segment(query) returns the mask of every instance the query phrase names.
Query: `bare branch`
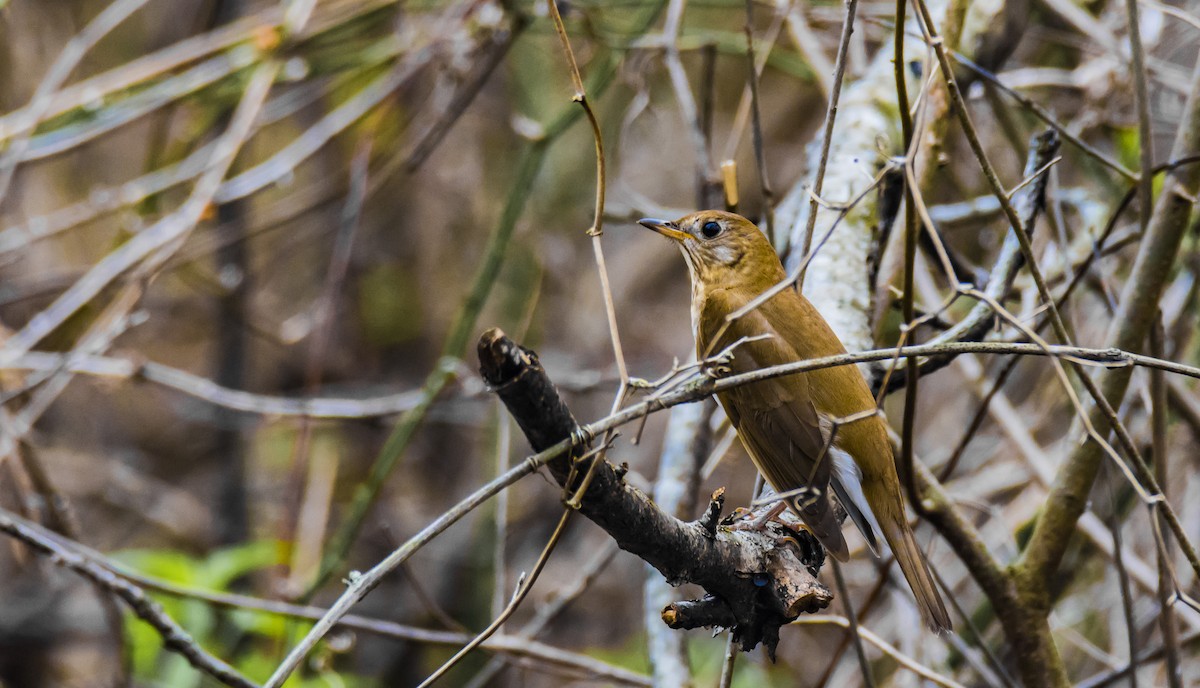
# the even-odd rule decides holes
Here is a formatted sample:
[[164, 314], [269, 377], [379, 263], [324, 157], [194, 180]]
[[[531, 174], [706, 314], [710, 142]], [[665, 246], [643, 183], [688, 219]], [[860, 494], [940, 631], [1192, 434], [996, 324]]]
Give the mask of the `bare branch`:
[[0, 509], [0, 530], [23, 542], [113, 594], [128, 606], [133, 613], [152, 627], [161, 637], [165, 648], [182, 656], [194, 667], [225, 685], [241, 688], [257, 688], [257, 684], [242, 675], [227, 663], [203, 650], [187, 632], [164, 612], [161, 606], [146, 596], [142, 589], [124, 580], [100, 564], [94, 561], [86, 554], [56, 538], [38, 526], [4, 509]]
[[[579, 473], [592, 470], [593, 480], [580, 502], [580, 512], [609, 533], [621, 547], [647, 561], [673, 583], [694, 582], [720, 598], [718, 605], [725, 610], [743, 649], [749, 650], [762, 641], [771, 653], [778, 640], [778, 628], [796, 615], [825, 607], [831, 599], [829, 591], [819, 584], [791, 548], [776, 548], [774, 535], [756, 532], [718, 530], [715, 538], [698, 523], [685, 523], [663, 512], [644, 494], [626, 483], [617, 468], [596, 459], [594, 468], [586, 466], [575, 467], [567, 457], [549, 461], [548, 468], [560, 484], [572, 490]], [[535, 449], [551, 446], [565, 437], [593, 437], [592, 429], [578, 427], [533, 353], [518, 346], [497, 330], [489, 330], [480, 341], [481, 368], [485, 378], [505, 403]]]

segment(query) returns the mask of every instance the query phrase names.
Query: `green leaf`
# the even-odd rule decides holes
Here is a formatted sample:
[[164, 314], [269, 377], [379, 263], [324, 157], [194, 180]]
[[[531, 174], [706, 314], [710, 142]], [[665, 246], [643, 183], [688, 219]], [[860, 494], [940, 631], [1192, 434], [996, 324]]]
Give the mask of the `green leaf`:
[[284, 551], [275, 542], [260, 541], [214, 551], [204, 562], [197, 575], [199, 585], [215, 589], [226, 589], [234, 581], [254, 571], [282, 563], [281, 553]]

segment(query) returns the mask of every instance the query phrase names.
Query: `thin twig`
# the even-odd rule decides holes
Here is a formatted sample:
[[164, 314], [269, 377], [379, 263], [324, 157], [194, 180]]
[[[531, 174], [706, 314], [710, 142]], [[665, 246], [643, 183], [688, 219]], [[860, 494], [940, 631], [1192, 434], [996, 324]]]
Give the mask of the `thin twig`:
[[665, 54], [665, 62], [672, 87], [683, 118], [688, 130], [695, 157], [698, 176], [708, 179], [714, 172], [709, 150], [703, 132], [703, 128], [694, 97], [688, 83], [687, 75], [679, 56], [678, 39], [686, 0], [670, 0], [661, 38]]
[[[1145, 502], [1157, 501], [1157, 496], [1139, 483], [1128, 463], [1121, 457], [1103, 435], [1096, 427], [1071, 384], [1065, 368], [1058, 357], [1050, 357], [1060, 384], [1071, 403], [1077, 417], [1082, 424], [1089, 438], [1099, 446], [1121, 469], [1130, 484]], [[995, 300], [974, 289], [964, 289], [964, 293], [987, 303], [994, 312], [1039, 346], [1044, 348], [1049, 345], [1034, 331], [1023, 323]], [[1114, 413], [1111, 419], [1119, 432], [1119, 422]], [[1104, 402], [1103, 397], [1094, 400], [1100, 405]], [[1087, 378], [1078, 368], [1079, 378]]]
[[[1013, 205], [1019, 209], [1023, 226], [1033, 228], [1044, 203], [1047, 177], [1044, 173], [1044, 167], [1057, 151], [1059, 143], [1052, 129], [1034, 137], [1025, 166], [1026, 178], [1036, 182], [1023, 186], [1023, 190], [1013, 198]], [[984, 289], [988, 296], [1000, 302], [1009, 293], [1024, 258], [1015, 232], [1010, 231], [1005, 237], [1001, 250], [996, 259]], [[932, 339], [931, 343], [950, 341], [980, 341], [992, 328], [995, 315], [988, 304], [980, 302], [957, 324]], [[932, 222], [922, 203], [917, 203], [918, 211], [931, 236], [936, 236], [936, 230], [932, 230]], [[896, 389], [904, 382], [905, 375], [897, 375], [889, 381], [888, 391]], [[949, 361], [944, 360], [921, 370], [931, 372]], [[946, 267], [948, 271], [953, 275], [953, 267]], [[958, 284], [958, 279], [952, 279], [952, 284]], [[914, 191], [920, 188], [913, 184]]]
[[[518, 631], [510, 637], [518, 641], [522, 639], [535, 642], [529, 639], [537, 637], [595, 582], [613, 559], [619, 549], [613, 540], [607, 539], [605, 543], [596, 550], [595, 554], [578, 569], [576, 579], [549, 594], [547, 599], [538, 607], [535, 616]], [[508, 662], [503, 655], [494, 658], [463, 688], [483, 688], [502, 670], [507, 666]]]
[[[671, 411], [659, 460], [657, 477], [654, 484], [653, 497], [661, 509], [675, 517], [686, 520], [694, 516], [701, 463], [708, 452], [711, 441], [710, 419], [716, 407], [713, 402], [674, 407]], [[692, 684], [692, 676], [688, 662], [687, 637], [666, 627], [660, 617], [660, 610], [673, 601], [674, 588], [652, 567], [647, 566], [643, 592], [645, 599], [644, 623], [649, 657], [655, 679], [660, 686]]]
[[[1126, 628], [1126, 638], [1128, 646], [1129, 657], [1131, 661], [1138, 656], [1138, 643], [1137, 639], [1138, 631], [1134, 613], [1134, 599], [1129, 583], [1129, 578], [1123, 557], [1123, 550], [1121, 532], [1121, 525], [1118, 515], [1115, 502], [1114, 491], [1110, 483], [1108, 490], [1110, 516], [1108, 520], [1108, 525], [1112, 535], [1114, 557], [1113, 561], [1117, 576], [1123, 616]], [[1138, 688], [1138, 682], [1136, 672], [1131, 672], [1129, 679], [1130, 688]]]
[[[504, 605], [503, 596], [508, 587], [507, 582], [506, 552], [509, 522], [509, 491], [503, 491], [497, 497], [494, 512], [494, 538], [492, 562], [493, 571], [492, 612], [493, 619], [502, 613]], [[510, 467], [511, 439], [511, 421], [503, 411], [502, 405], [496, 404], [496, 446], [495, 451], [496, 475], [501, 474]]]
[[117, 0], [107, 6], [78, 34], [69, 41], [38, 86], [30, 103], [25, 109], [23, 121], [17, 127], [22, 133], [10, 142], [0, 160], [0, 205], [4, 202], [16, 168], [29, 145], [32, 133], [50, 110], [56, 92], [92, 48], [103, 38], [114, 30], [136, 11], [146, 4], [149, 0]]
[[[611, 343], [620, 379], [620, 384], [612, 405], [612, 411], [616, 411], [623, 404], [629, 390], [629, 377], [618, 326], [613, 298], [601, 240], [606, 191], [606, 166], [603, 142], [599, 123], [589, 103], [581, 74], [564, 25], [555, 0], [547, 0], [548, 12], [552, 19], [568, 64], [569, 73], [575, 90], [572, 100], [581, 106], [591, 126], [595, 148], [596, 168], [595, 202], [592, 225], [588, 230], [599, 277]], [[605, 437], [598, 457], [589, 464], [587, 472], [573, 495], [568, 498], [566, 503], [569, 508], [578, 509], [583, 495], [590, 485], [594, 469], [604, 457], [604, 450], [613, 439], [610, 433]]]
[[[948, 677], [937, 673], [921, 664], [881, 638], [878, 634], [862, 626], [858, 626], [858, 633], [862, 638], [876, 647], [903, 667], [923, 678], [945, 688], [966, 688], [961, 684]], [[828, 614], [823, 614], [818, 616], [801, 617], [793, 621], [791, 625], [804, 625], [808, 626], [823, 625], [834, 625], [849, 629], [850, 621], [845, 617]]]
[[516, 592], [506, 607], [490, 624], [424, 680], [419, 684], [418, 688], [427, 688], [435, 683], [468, 654], [492, 636], [515, 611], [525, 598], [540, 575], [551, 554], [557, 545], [574, 510], [569, 508], [565, 508], [554, 531], [543, 549], [532, 570], [519, 584]]
[[176, 622], [140, 588], [122, 579], [79, 550], [54, 537], [39, 526], [0, 507], [0, 530], [50, 557], [57, 563], [68, 568], [121, 599], [138, 618], [150, 625], [161, 637], [164, 648], [183, 657], [190, 665], [225, 685], [241, 688], [257, 688], [257, 685], [222, 660], [208, 653]]
[[734, 640], [732, 631], [727, 631], [724, 654], [721, 666], [721, 671], [718, 683], [718, 688], [731, 688], [733, 680], [734, 670], [738, 653], [737, 649], [737, 645]]
[[[750, 124], [752, 116], [751, 110], [754, 96], [751, 87], [748, 82], [743, 88], [742, 94], [733, 116], [733, 121], [726, 133], [725, 145], [721, 157], [724, 161], [721, 166], [729, 164], [735, 159], [746, 129]], [[761, 45], [774, 46], [782, 29], [790, 0], [779, 0], [776, 4], [773, 20], [762, 37]], [[753, 65], [755, 75], [760, 81], [768, 61], [770, 50], [759, 55], [751, 48], [747, 52], [755, 55], [748, 65]]]
[[[904, 57], [904, 31], [907, 0], [896, 0], [893, 68], [897, 100], [897, 109], [901, 123], [905, 175], [904, 194], [904, 262], [901, 341], [900, 346], [917, 337], [914, 308], [915, 298], [915, 264], [919, 227], [916, 220], [915, 177], [912, 173], [912, 162], [915, 158], [918, 140], [914, 140], [914, 124], [911, 114], [907, 90], [906, 63]], [[921, 515], [924, 510], [916, 489], [913, 465], [914, 457], [914, 430], [918, 404], [920, 369], [918, 365], [906, 369], [904, 411], [901, 423], [900, 472], [911, 506]]]
[[849, 591], [844, 579], [839, 562], [835, 559], [830, 561], [832, 567], [836, 585], [842, 601], [842, 606], [846, 612], [845, 616], [847, 621], [846, 628], [854, 648], [859, 665], [861, 678], [865, 687], [873, 688], [877, 685], [863, 645], [863, 635], [860, 628], [857, 615], [849, 595]]
[[[338, 295], [347, 273], [366, 198], [373, 138], [368, 137], [358, 145], [351, 163], [350, 185], [326, 274], [312, 317], [312, 338], [306, 354], [305, 373], [305, 388], [310, 395], [319, 388], [326, 354], [331, 337]], [[312, 425], [310, 417], [302, 417], [293, 445], [287, 480], [287, 513], [280, 525], [280, 540], [295, 543], [288, 572], [290, 588], [303, 591], [303, 580], [313, 574], [320, 563], [320, 553], [327, 525], [328, 501], [318, 509], [307, 508], [304, 491], [306, 473], [312, 483], [314, 475], [309, 453]], [[305, 514], [311, 516], [314, 511], [323, 513], [323, 517], [313, 524], [313, 533], [303, 533], [301, 529]]]
[[546, 462], [566, 451], [572, 444], [571, 440], [566, 440], [551, 448], [525, 460], [483, 486], [436, 519], [365, 573], [352, 572], [347, 580], [347, 589], [278, 666], [263, 688], [278, 688], [299, 665], [304, 658], [353, 606], [362, 599], [382, 581], [383, 577], [404, 562], [432, 539], [503, 489], [535, 471]]
[[[940, 587], [946, 592], [944, 599], [950, 605], [960, 621], [956, 621], [956, 632], [951, 638], [952, 643], [956, 640], [962, 645], [955, 645], [964, 655], [976, 670], [980, 677], [990, 685], [1011, 688], [1016, 685], [1004, 664], [992, 649], [978, 626], [972, 618], [964, 609], [959, 597], [936, 567], [931, 567], [930, 571]], [[977, 648], [987, 658], [987, 665], [982, 664], [969, 650]], [[966, 636], [974, 642], [974, 646], [967, 644]]]
[[[699, 117], [705, 150], [712, 151], [713, 124], [716, 110], [715, 105], [717, 50], [716, 44], [710, 44], [704, 47], [703, 61], [700, 110]], [[716, 201], [714, 184], [709, 178], [707, 172], [697, 164], [696, 175], [696, 208], [714, 208]]]
[[364, 398], [338, 397], [289, 397], [260, 394], [223, 387], [206, 377], [152, 361], [140, 362], [123, 357], [81, 353], [63, 354], [37, 351], [28, 353], [3, 366], [0, 370], [50, 372], [60, 371], [110, 380], [124, 380], [149, 382], [219, 407], [266, 416], [335, 419], [365, 419], [399, 414], [416, 406], [420, 399], [420, 392], [416, 390]]
[[[1145, 652], [1134, 661], [1123, 667], [1116, 669], [1102, 672], [1076, 684], [1076, 688], [1105, 688], [1120, 681], [1143, 665], [1163, 658], [1164, 648], [1156, 648]], [[1181, 639], [1181, 646], [1194, 646], [1200, 639], [1200, 631], [1194, 631]]]
[[[765, 219], [764, 231], [774, 246], [776, 242], [774, 215], [774, 200], [767, 170], [763, 141], [759, 95], [759, 80], [754, 48], [753, 23], [753, 0], [745, 0], [746, 16], [744, 30], [747, 48], [747, 78], [750, 90], [750, 103], [752, 126], [752, 137], [763, 205], [763, 215]], [[767, 45], [768, 55], [772, 46]]]
[[219, 140], [207, 164], [207, 170], [199, 180], [188, 198], [178, 210], [134, 236], [95, 265], [50, 306], [36, 315], [0, 349], [0, 364], [7, 364], [28, 351], [43, 338], [91, 300], [112, 282], [147, 258], [168, 247], [175, 248], [199, 222], [236, 155], [263, 103], [281, 65], [276, 60], [269, 60], [255, 70], [226, 131]]
[[[1193, 199], [1200, 181], [1200, 170], [1193, 168], [1184, 173], [1177, 170], [1168, 177], [1121, 298], [1121, 310], [1109, 330], [1108, 342], [1128, 348], [1140, 346], [1153, 322], [1169, 268], [1174, 261], [1194, 203]], [[1040, 518], [1020, 564], [1031, 580], [1043, 580], [1058, 568], [1065, 546], [1066, 528], [1074, 523], [1082, 509], [1076, 495], [1090, 490], [1095, 478], [1100, 456], [1089, 443], [1078, 447], [1067, 460], [1050, 495], [1048, 508], [1063, 509], [1064, 518], [1049, 522]], [[1200, 152], [1200, 66], [1194, 73], [1192, 87], [1172, 152], [1172, 159]], [[1128, 386], [1129, 375], [1117, 373], [1105, 376], [1103, 393], [1097, 400], [1097, 418], [1103, 420], [1101, 406], [1123, 398]], [[1177, 527], [1169, 509], [1160, 506], [1174, 532]], [[1192, 550], [1188, 561], [1200, 572], [1200, 558], [1195, 557]], [[1155, 483], [1147, 471], [1147, 486]], [[1140, 461], [1134, 461], [1141, 474]]]
[[1149, 224], [1152, 211], [1153, 195], [1153, 142], [1145, 59], [1141, 38], [1140, 23], [1138, 15], [1138, 0], [1125, 0], [1126, 16], [1131, 59], [1131, 69], [1135, 87], [1135, 97], [1138, 115], [1139, 147], [1141, 170], [1138, 184], [1139, 194], [1139, 213], [1141, 230], [1145, 232]]
[[[823, 194], [823, 183], [833, 137], [833, 133], [847, 62], [847, 56], [851, 37], [853, 33], [858, 0], [847, 0], [841, 35], [835, 61], [835, 71], [824, 121], [822, 143], [812, 190], [813, 197], [809, 207], [809, 214], [804, 231], [803, 239], [799, 246], [804, 263], [798, 272], [795, 282], [799, 291], [803, 291], [803, 284], [809, 256], [812, 251], [812, 242], [815, 229], [818, 206], [817, 199]], [[796, 246], [794, 238], [791, 245]]]
[[1058, 133], [1062, 138], [1102, 164], [1132, 182], [1137, 183], [1140, 176], [1111, 157], [1080, 139], [1068, 126], [1061, 123], [1047, 110], [1029, 98], [1001, 82], [998, 77], [960, 53], [952, 53], [955, 61], [967, 68], [993, 86], [1018, 102]]
[[[1156, 555], [1159, 571], [1159, 583], [1156, 592], [1160, 605], [1164, 612], [1159, 615], [1159, 625], [1162, 638], [1168, 687], [1173, 688], [1183, 688], [1182, 677], [1182, 666], [1180, 662], [1178, 630], [1175, 615], [1165, 611], [1170, 609], [1172, 578], [1169, 568], [1172, 558], [1166, 534], [1156, 538]], [[1163, 488], [1165, 498], [1170, 499], [1170, 489], [1168, 461], [1168, 410], [1165, 377], [1161, 371], [1150, 371], [1151, 420], [1152, 428], [1152, 455], [1156, 479]], [[1164, 335], [1161, 312], [1150, 335], [1151, 354], [1160, 357], [1164, 354]], [[1151, 513], [1150, 518], [1163, 520], [1160, 514]], [[1161, 523], [1155, 532], [1162, 532]]]
[[[419, 169], [437, 147], [486, 84], [497, 66], [503, 61], [512, 45], [529, 24], [528, 18], [524, 13], [511, 13], [511, 26], [507, 31], [499, 32], [493, 41], [487, 44], [481, 57], [473, 68], [472, 77], [456, 89], [454, 97], [434, 123], [418, 137], [417, 141], [402, 158], [404, 171], [411, 173]], [[500, 3], [501, 8], [507, 8], [507, 3]]]

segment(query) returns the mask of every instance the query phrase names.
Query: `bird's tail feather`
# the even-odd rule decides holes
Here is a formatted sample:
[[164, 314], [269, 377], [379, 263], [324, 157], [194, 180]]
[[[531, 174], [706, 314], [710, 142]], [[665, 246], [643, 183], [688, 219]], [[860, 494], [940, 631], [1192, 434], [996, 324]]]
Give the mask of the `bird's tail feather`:
[[843, 450], [833, 447], [830, 452], [833, 458], [833, 473], [830, 484], [842, 505], [863, 536], [870, 550], [876, 557], [880, 556], [879, 545], [876, 538], [881, 529], [863, 492], [861, 472], [852, 458]]
[[892, 550], [903, 574], [912, 590], [923, 619], [927, 626], [936, 633], [941, 634], [952, 629], [952, 624], [932, 574], [907, 522], [901, 518], [883, 526], [884, 536]]

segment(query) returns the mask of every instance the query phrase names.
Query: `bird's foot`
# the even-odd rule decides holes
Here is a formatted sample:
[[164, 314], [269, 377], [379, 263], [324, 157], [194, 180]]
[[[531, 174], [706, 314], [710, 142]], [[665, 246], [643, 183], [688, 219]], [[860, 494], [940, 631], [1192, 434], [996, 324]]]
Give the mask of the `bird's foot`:
[[780, 501], [772, 505], [770, 509], [760, 515], [756, 515], [754, 510], [743, 508], [736, 509], [733, 514], [734, 521], [730, 526], [731, 530], [743, 530], [757, 532], [764, 530], [769, 522], [773, 520], [778, 522], [787, 527], [791, 527], [778, 518], [788, 507], [785, 502]]

